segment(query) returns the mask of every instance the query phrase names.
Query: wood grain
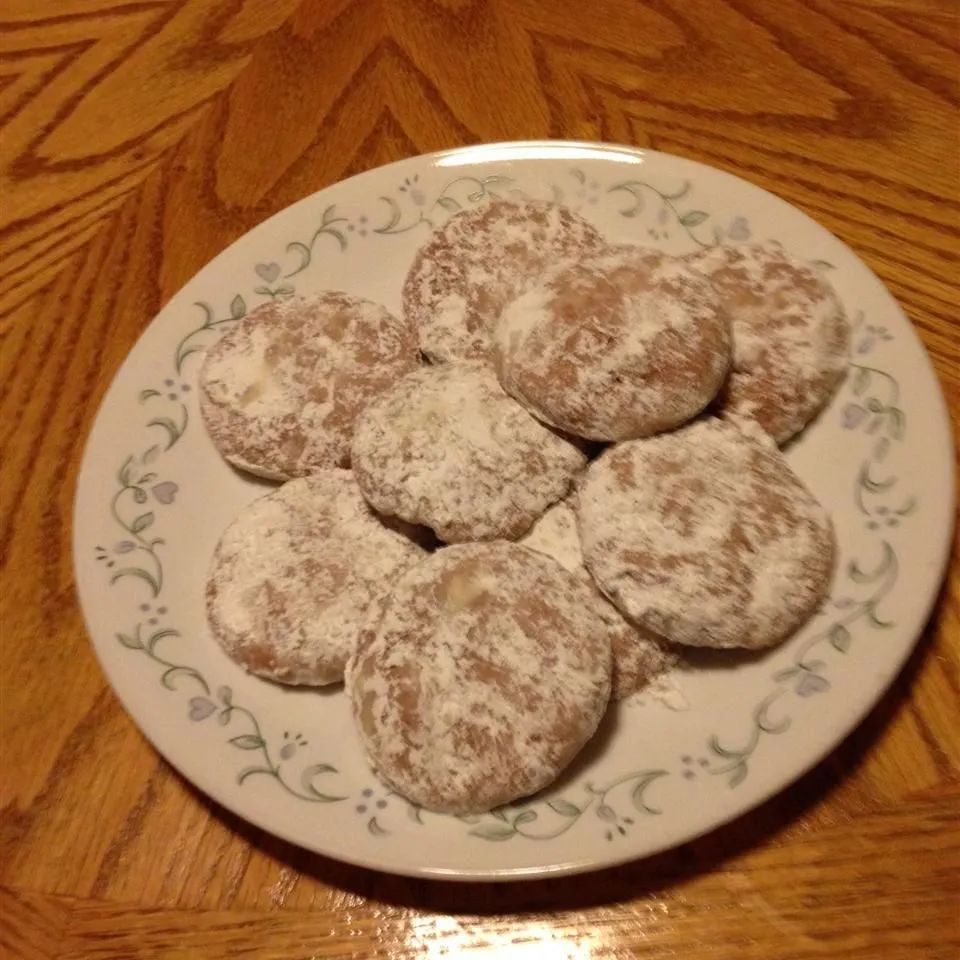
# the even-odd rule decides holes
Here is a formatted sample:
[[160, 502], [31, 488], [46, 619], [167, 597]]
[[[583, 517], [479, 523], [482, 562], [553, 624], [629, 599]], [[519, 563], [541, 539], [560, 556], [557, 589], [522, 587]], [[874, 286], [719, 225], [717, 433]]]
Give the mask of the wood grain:
[[75, 601], [70, 555], [70, 513], [81, 447], [106, 385], [152, 315], [212, 256], [267, 215], [346, 175], [416, 153], [470, 142], [533, 137], [597, 138], [655, 147], [729, 169], [781, 195], [822, 222], [855, 249], [899, 298], [931, 353], [957, 429], [960, 425], [958, 65], [960, 30], [956, 5], [933, 0], [603, 0], [225, 0], [6, 0], [0, 8], [0, 557], [3, 566], [0, 827], [0, 954], [14, 958], [282, 958], [482, 956], [520, 958], [657, 957], [736, 958], [956, 958], [960, 944], [960, 567], [957, 553], [924, 640], [891, 691], [857, 732], [800, 783], [743, 819], [679, 850], [595, 876], [512, 886], [452, 887], [379, 875], [309, 855], [244, 824], [197, 793], [157, 757], [118, 705], [92, 655]]

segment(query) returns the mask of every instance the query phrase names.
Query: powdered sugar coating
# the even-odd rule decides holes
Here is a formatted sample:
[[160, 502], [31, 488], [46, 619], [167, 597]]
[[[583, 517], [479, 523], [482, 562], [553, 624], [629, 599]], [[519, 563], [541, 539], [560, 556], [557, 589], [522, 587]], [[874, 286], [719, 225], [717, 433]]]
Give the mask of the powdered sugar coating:
[[659, 643], [654, 634], [642, 627], [630, 623], [602, 594], [583, 563], [582, 550], [571, 496], [550, 508], [535, 524], [519, 544], [551, 557], [589, 586], [601, 602], [599, 610], [607, 628], [613, 654], [612, 675], [612, 698], [620, 700], [638, 691], [676, 662], [676, 656]]
[[418, 331], [420, 349], [433, 361], [444, 362], [456, 359], [481, 359], [489, 353], [489, 329], [503, 308], [528, 282], [560, 264], [599, 252], [606, 246], [599, 233], [577, 214], [559, 205], [539, 201], [497, 198], [477, 207], [457, 213], [437, 230], [418, 252], [403, 287], [404, 313]]
[[689, 257], [690, 264], [710, 278], [732, 322], [734, 343], [734, 366], [723, 395], [722, 411], [754, 418], [781, 444], [799, 432], [827, 402], [847, 368], [850, 330], [842, 304], [827, 280], [811, 267], [787, 255], [778, 243], [718, 246]]
[[355, 475], [365, 496], [381, 512], [430, 527], [447, 543], [472, 540], [513, 539], [523, 534], [549, 505], [564, 496], [574, 475], [584, 467], [587, 458], [579, 449], [544, 426], [502, 391], [492, 370], [477, 362], [428, 367], [410, 374], [371, 403], [357, 420], [352, 452]]
[[392, 578], [426, 554], [420, 547], [383, 525], [363, 499], [349, 470], [324, 470], [288, 483], [247, 506], [225, 531], [215, 551], [206, 586], [206, 605], [211, 631], [229, 656], [254, 674], [285, 683], [315, 685], [340, 681], [372, 600], [387, 588]]
[[348, 666], [347, 684], [357, 724], [370, 759], [381, 778], [406, 798], [431, 810], [461, 814], [485, 811], [544, 788], [558, 775], [593, 734], [605, 710], [610, 690], [610, 647], [595, 595], [583, 582], [549, 558], [510, 542], [445, 547], [404, 573], [394, 585]]
[[494, 329], [494, 360], [503, 389], [542, 420], [572, 434], [596, 440], [624, 440], [648, 435], [672, 428], [698, 414], [713, 399], [725, 379], [731, 360], [731, 328], [711, 285], [683, 259], [638, 247], [622, 246], [587, 261], [571, 264], [537, 282], [505, 307]]
[[694, 646], [763, 648], [784, 639], [812, 615], [828, 589], [834, 559], [834, 534], [827, 514], [792, 471], [775, 446], [719, 419], [706, 419], [658, 437], [627, 442], [609, 449], [589, 467], [579, 490], [578, 512], [585, 562], [602, 589], [627, 616], [669, 640]]
[[200, 372], [201, 411], [211, 438], [222, 455], [234, 465], [267, 478], [281, 480], [305, 475], [323, 467], [349, 466], [349, 447], [355, 417], [368, 400], [419, 364], [413, 329], [377, 304], [338, 292], [325, 292], [307, 299], [275, 301], [262, 305], [241, 320], [209, 349]]

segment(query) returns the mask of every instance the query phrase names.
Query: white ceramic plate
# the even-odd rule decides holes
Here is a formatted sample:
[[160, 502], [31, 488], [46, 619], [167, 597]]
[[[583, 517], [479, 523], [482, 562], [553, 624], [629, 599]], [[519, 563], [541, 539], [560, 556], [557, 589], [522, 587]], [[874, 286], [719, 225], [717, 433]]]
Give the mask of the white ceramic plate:
[[[928, 359], [901, 310], [876, 277], [833, 235], [780, 199], [725, 172], [656, 152], [585, 143], [535, 142], [474, 147], [410, 159], [365, 173], [306, 198], [253, 229], [199, 272], [162, 310], [133, 349], [105, 397], [86, 449], [76, 498], [75, 563], [81, 601], [97, 653], [114, 688], [141, 729], [183, 775], [236, 814], [296, 844], [345, 861], [404, 874], [464, 879], [532, 877], [593, 869], [653, 853], [698, 835], [742, 813], [792, 782], [843, 738], [878, 699], [906, 659], [928, 615], [944, 568], [954, 511], [951, 442], [945, 406]], [[557, 199], [581, 211], [611, 239], [683, 251], [714, 243], [774, 238], [828, 272], [855, 324], [851, 373], [826, 411], [789, 451], [790, 462], [834, 516], [841, 554], [829, 602], [818, 616], [785, 645], [758, 659], [722, 661], [676, 675], [671, 696], [647, 696], [614, 708], [594, 743], [547, 796], [481, 817], [459, 818], [420, 812], [377, 782], [365, 764], [342, 688], [327, 692], [286, 689], [251, 677], [227, 659], [206, 631], [203, 602], [204, 573], [215, 542], [239, 508], [269, 488], [228, 468], [207, 439], [196, 406], [196, 377], [202, 353], [232, 321], [267, 299], [337, 287], [399, 309], [402, 278], [431, 226], [489, 194], [514, 192]]]

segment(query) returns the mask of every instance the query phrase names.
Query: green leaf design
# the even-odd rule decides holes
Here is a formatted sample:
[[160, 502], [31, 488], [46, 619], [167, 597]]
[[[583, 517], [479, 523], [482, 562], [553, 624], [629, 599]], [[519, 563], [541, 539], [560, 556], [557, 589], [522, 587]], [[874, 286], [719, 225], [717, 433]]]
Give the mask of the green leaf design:
[[370, 818], [367, 824], [368, 832], [377, 837], [388, 835], [389, 831], [380, 826], [375, 816]]
[[123, 568], [113, 574], [109, 582], [113, 584], [126, 577], [135, 577], [143, 580], [148, 583], [152, 591], [153, 596], [156, 597], [159, 593], [159, 585], [155, 577], [147, 571], [141, 568]]
[[516, 832], [513, 825], [498, 823], [488, 823], [482, 824], [469, 831], [469, 835], [475, 836], [485, 840], [499, 842], [507, 840], [514, 836]]
[[615, 810], [609, 805], [603, 802], [597, 809], [597, 816], [604, 821], [611, 822], [615, 821], [617, 818]]
[[253, 750], [262, 748], [265, 744], [264, 738], [251, 734], [246, 734], [231, 738], [229, 742], [239, 749], [248, 750]]
[[656, 815], [661, 813], [660, 809], [651, 806], [645, 801], [644, 793], [651, 783], [668, 773], [664, 770], [650, 771], [641, 776], [631, 791], [631, 801], [633, 805], [638, 811]]
[[547, 806], [551, 808], [554, 812], [562, 816], [569, 817], [575, 817], [580, 815], [582, 811], [578, 806], [562, 798], [547, 801]]
[[829, 633], [829, 641], [836, 650], [841, 653], [847, 653], [851, 644], [851, 635], [849, 630], [843, 625], [838, 623], [832, 626]]
[[206, 347], [199, 345], [189, 345], [182, 343], [176, 352], [174, 363], [177, 374], [181, 373], [184, 361], [191, 355], [195, 353], [203, 352]]
[[300, 780], [302, 788], [309, 794], [309, 798], [319, 802], [335, 802], [346, 799], [346, 797], [327, 794], [319, 791], [312, 782], [315, 777], [325, 773], [334, 773], [338, 772], [336, 768], [329, 764], [319, 763], [306, 767], [302, 772]]
[[858, 367], [853, 380], [853, 391], [856, 396], [862, 396], [869, 385], [871, 377], [870, 372], [862, 367]]
[[739, 751], [732, 751], [725, 748], [721, 745], [716, 735], [712, 735], [708, 741], [708, 745], [713, 752], [722, 757], [729, 759], [737, 758], [741, 755]]
[[888, 542], [884, 542], [883, 547], [884, 552], [881, 560], [877, 567], [872, 573], [864, 571], [855, 559], [848, 564], [848, 574], [851, 580], [859, 584], [867, 584], [874, 583], [884, 576], [896, 560], [895, 552]]
[[116, 636], [117, 640], [125, 647], [132, 650], [140, 650], [144, 649], [144, 645], [138, 638], [121, 633], [117, 633]]
[[327, 763], [318, 763], [305, 769], [304, 775], [314, 776], [329, 772], [334, 773], [338, 772], [337, 768]]
[[[774, 691], [758, 704], [754, 712], [754, 719], [758, 732], [775, 735], [785, 732], [789, 727], [791, 722], [790, 718], [785, 716], [778, 721], [772, 720], [769, 714], [770, 709], [782, 696], [784, 690], [780, 689]], [[825, 665], [819, 661], [814, 661], [806, 666], [813, 671]]]
[[130, 529], [136, 535], [153, 524], [155, 517], [154, 512], [147, 512], [136, 517], [133, 522]]
[[193, 305], [200, 308], [204, 315], [203, 327], [207, 327], [212, 326], [215, 322], [215, 314], [213, 309], [209, 303], [197, 301]]
[[732, 788], [736, 787], [745, 780], [748, 772], [748, 768], [746, 763], [742, 762], [732, 769], [729, 780], [729, 786]]
[[139, 401], [142, 403], [154, 397], [160, 396], [161, 392], [155, 389], [143, 389], [139, 395]]
[[163, 639], [171, 636], [179, 638], [180, 634], [177, 630], [171, 629], [163, 629], [153, 633], [147, 640], [145, 646], [146, 651], [152, 655], [158, 642]]
[[489, 811], [490, 815], [495, 817], [504, 822], [508, 822], [508, 818], [505, 812], [501, 809], [493, 809]]
[[128, 456], [121, 466], [118, 472], [118, 481], [122, 487], [126, 487], [130, 486], [131, 474], [131, 470], [133, 463], [133, 456]]
[[876, 611], [876, 604], [873, 603], [869, 605], [867, 612], [869, 621], [874, 627], [881, 629], [890, 629], [896, 624], [892, 621], [886, 620], [879, 616]]
[[418, 824], [423, 825], [421, 813], [422, 808], [412, 803], [408, 808], [408, 816]]
[[209, 688], [206, 682], [198, 671], [190, 667], [174, 665], [167, 669], [161, 677], [161, 684], [166, 688], [172, 691], [176, 689], [175, 679], [179, 677], [188, 677], [196, 682], [209, 694]]
[[343, 233], [339, 230], [331, 227], [326, 227], [318, 232], [317, 237], [321, 234], [327, 234], [332, 236], [336, 239], [341, 250], [345, 250], [347, 246], [347, 240]]
[[386, 196], [381, 196], [379, 199], [388, 204], [390, 211], [390, 216], [388, 222], [379, 228], [375, 228], [375, 232], [380, 233], [387, 233], [393, 229], [400, 221], [402, 214], [401, 208], [393, 198]]
[[240, 771], [237, 776], [237, 781], [238, 785], [242, 785], [246, 779], [250, 776], [258, 774], [264, 774], [276, 777], [276, 773], [271, 767], [255, 766], [247, 767]]
[[230, 314], [233, 319], [240, 319], [246, 315], [247, 309], [244, 298], [238, 293], [232, 300], [230, 304]]
[[285, 276], [292, 276], [303, 271], [309, 265], [311, 258], [311, 253], [309, 247], [301, 242], [296, 241], [288, 244], [286, 248], [287, 252], [290, 253], [295, 251], [301, 259], [300, 265]]
[[529, 809], [520, 813], [514, 818], [513, 823], [514, 827], [537, 820], [538, 818], [538, 814], [535, 810]]
[[707, 212], [700, 210], [694, 210], [683, 214], [680, 218], [680, 222], [684, 227], [691, 228], [703, 223], [709, 216]]
[[179, 425], [170, 417], [158, 417], [149, 421], [147, 427], [158, 427], [164, 430], [167, 434], [167, 440], [165, 448], [167, 451], [179, 440], [183, 432], [183, 428]]
[[436, 203], [449, 212], [454, 213], [461, 209], [461, 206], [454, 198], [441, 196], [437, 198]]
[[906, 422], [904, 413], [899, 408], [893, 407], [887, 408], [888, 424], [888, 431], [891, 437], [897, 440], [902, 440], [905, 434]]
[[666, 192], [661, 193], [661, 196], [665, 199], [671, 201], [676, 201], [681, 199], [688, 193], [692, 183], [688, 180], [683, 183], [680, 189], [672, 193]]

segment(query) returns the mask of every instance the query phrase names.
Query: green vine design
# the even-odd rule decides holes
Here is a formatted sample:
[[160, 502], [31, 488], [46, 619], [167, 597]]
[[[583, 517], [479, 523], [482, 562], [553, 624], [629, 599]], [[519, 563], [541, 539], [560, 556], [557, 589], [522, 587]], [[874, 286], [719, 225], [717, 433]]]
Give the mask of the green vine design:
[[[888, 630], [895, 624], [882, 613], [881, 605], [897, 584], [900, 568], [896, 551], [890, 541], [880, 540], [880, 557], [870, 566], [855, 558], [847, 562], [844, 573], [849, 584], [866, 592], [866, 597], [841, 596], [831, 601], [835, 614], [827, 625], [815, 631], [796, 648], [791, 665], [776, 672], [772, 678], [778, 686], [754, 709], [752, 729], [744, 749], [733, 750], [722, 745], [715, 735], [708, 740], [709, 750], [723, 762], [710, 768], [710, 773], [729, 776], [730, 787], [738, 786], [748, 775], [748, 762], [764, 734], [780, 734], [789, 727], [790, 716], [778, 721], [770, 721], [769, 708], [792, 688], [797, 696], [805, 698], [829, 691], [832, 685], [826, 675], [827, 661], [810, 656], [815, 649], [825, 647], [841, 655], [848, 655], [853, 643], [855, 626], [862, 623], [875, 630]], [[867, 397], [863, 405], [849, 403], [843, 411], [844, 426], [851, 429], [865, 423], [865, 433], [872, 435], [882, 432], [875, 440], [857, 472], [854, 484], [854, 501], [860, 513], [869, 520], [868, 529], [879, 529], [878, 518], [884, 517], [889, 525], [894, 526], [916, 509], [917, 499], [911, 496], [897, 510], [868, 506], [867, 497], [887, 494], [899, 480], [893, 473], [878, 479], [877, 468], [886, 458], [893, 444], [904, 439], [907, 419], [899, 406], [900, 392], [896, 378], [879, 368], [852, 364], [852, 391], [855, 398]], [[883, 387], [870, 393], [880, 383]]]
[[[422, 208], [417, 208], [417, 218], [406, 224], [401, 224], [404, 215], [402, 207], [395, 198], [385, 195], [379, 198], [388, 207], [388, 215], [382, 226], [373, 228], [375, 233], [383, 235], [393, 235], [405, 233], [423, 224], [433, 230], [434, 222], [431, 216], [438, 207], [449, 215], [459, 212], [468, 204], [474, 204], [488, 196], [499, 196], [499, 190], [514, 182], [512, 178], [500, 175], [492, 175], [481, 178], [467, 177], [459, 177], [447, 184], [432, 203]], [[458, 199], [451, 191], [459, 185], [465, 185], [469, 190], [464, 200]]]
[[376, 816], [371, 816], [368, 820], [366, 825], [369, 833], [375, 837], [382, 837], [390, 835], [390, 831], [381, 826], [378, 821]]
[[691, 209], [683, 211], [678, 207], [678, 202], [685, 198], [691, 189], [691, 181], [684, 181], [680, 188], [672, 192], [664, 191], [647, 182], [638, 180], [629, 180], [613, 185], [607, 189], [607, 194], [626, 193], [631, 199], [628, 205], [618, 211], [623, 217], [637, 217], [644, 210], [646, 194], [651, 193], [657, 197], [662, 205], [695, 243], [702, 248], [708, 248], [720, 242], [721, 236], [719, 229], [715, 227], [711, 241], [703, 241], [694, 230], [710, 218], [710, 214], [700, 209]]
[[[157, 416], [147, 422], [147, 428], [159, 428], [165, 433], [164, 442], [164, 451], [171, 449], [182, 437], [186, 430], [189, 422], [189, 414], [186, 405], [181, 402], [179, 406], [179, 419], [175, 420], [169, 416]], [[160, 391], [153, 389], [144, 389], [138, 397], [141, 404], [145, 403], [161, 395]], [[142, 459], [147, 462], [161, 452], [150, 449], [144, 454]]]
[[880, 614], [879, 606], [893, 588], [899, 576], [899, 566], [895, 550], [889, 542], [883, 540], [881, 558], [872, 570], [864, 570], [857, 560], [851, 560], [847, 566], [847, 576], [852, 583], [874, 588], [865, 600], [858, 601], [848, 597], [839, 598], [833, 602], [834, 608], [844, 612], [826, 627], [816, 632], [799, 646], [794, 655], [794, 665], [775, 674], [775, 679], [779, 682], [793, 679], [799, 675], [818, 676], [826, 682], [820, 672], [824, 666], [823, 661], [807, 659], [810, 651], [826, 641], [838, 653], [845, 654], [849, 652], [852, 642], [851, 627], [859, 621], [866, 621], [873, 629], [886, 630], [895, 624]]
[[723, 761], [719, 766], [709, 768], [710, 772], [717, 775], [727, 775], [729, 787], [737, 787], [748, 775], [748, 761], [756, 749], [763, 735], [778, 735], [784, 733], [789, 728], [791, 721], [788, 716], [778, 720], [772, 720], [769, 714], [770, 709], [785, 693], [785, 689], [779, 689], [772, 692], [759, 703], [752, 713], [752, 727], [745, 746], [738, 748], [724, 747], [717, 736], [713, 735], [708, 741], [709, 749]]
[[346, 795], [333, 795], [322, 792], [315, 787], [314, 780], [320, 775], [339, 772], [334, 766], [324, 763], [313, 764], [300, 771], [299, 788], [290, 784], [284, 777], [282, 763], [274, 760], [255, 716], [249, 709], [233, 704], [231, 687], [221, 686], [216, 693], [221, 705], [217, 715], [217, 722], [226, 727], [235, 715], [245, 718], [249, 727], [248, 732], [231, 737], [228, 742], [237, 749], [259, 753], [259, 762], [244, 768], [236, 775], [237, 784], [241, 785], [252, 776], [266, 776], [272, 778], [290, 795], [303, 800], [316, 803], [332, 803], [347, 799]]
[[[599, 788], [588, 783], [584, 785], [588, 795], [584, 803], [577, 804], [562, 798], [544, 801], [540, 810], [529, 806], [514, 813], [502, 808], [483, 816], [462, 816], [458, 818], [473, 827], [467, 834], [489, 841], [500, 842], [519, 836], [531, 840], [551, 840], [567, 832], [592, 808], [595, 814], [606, 826], [606, 840], [612, 840], [617, 835], [623, 836], [635, 822], [632, 817], [621, 815], [608, 800], [608, 793], [625, 784], [631, 784], [630, 800], [634, 810], [647, 815], [658, 815], [662, 812], [648, 803], [645, 798], [646, 791], [653, 782], [669, 774], [661, 769], [641, 771], [622, 776]], [[536, 832], [534, 825], [538, 823], [544, 806], [563, 819], [560, 825], [545, 832]], [[415, 818], [421, 823], [418, 808]]]
[[159, 681], [167, 689], [174, 692], [178, 689], [175, 682], [177, 678], [188, 678], [200, 686], [204, 693], [209, 694], [210, 690], [208, 684], [199, 671], [189, 666], [175, 663], [159, 655], [157, 649], [159, 642], [167, 637], [180, 637], [181, 635], [177, 630], [166, 628], [157, 630], [144, 639], [142, 623], [138, 623], [131, 633], [116, 633], [116, 639], [127, 649], [142, 652], [151, 660], [164, 668]]
[[286, 251], [290, 253], [296, 253], [300, 258], [300, 263], [292, 270], [285, 274], [283, 278], [290, 278], [306, 270], [312, 262], [315, 244], [322, 237], [330, 237], [336, 242], [341, 252], [347, 249], [348, 241], [343, 229], [338, 225], [347, 223], [347, 218], [336, 214], [335, 205], [331, 204], [324, 211], [321, 217], [321, 224], [307, 243], [296, 241], [287, 244]]
[[225, 324], [233, 323], [246, 315], [247, 311], [247, 305], [243, 296], [238, 293], [231, 300], [228, 317], [217, 319], [213, 309], [207, 302], [197, 302], [193, 304], [200, 309], [204, 317], [203, 322], [184, 335], [178, 343], [174, 352], [174, 367], [177, 374], [181, 374], [184, 362], [192, 354], [204, 351], [208, 344], [196, 342], [196, 338]]
[[[885, 458], [890, 448], [889, 438], [880, 437], [875, 444], [871, 458], [864, 461], [857, 473], [854, 488], [854, 501], [859, 511], [864, 517], [873, 518], [879, 514], [900, 519], [911, 515], [917, 507], [916, 497], [909, 497], [895, 510], [884, 507], [879, 511], [868, 506], [867, 498], [889, 493], [899, 480], [894, 474], [878, 479], [876, 475], [876, 468]], [[872, 528], [877, 528], [875, 523]]]
[[[866, 427], [866, 433], [874, 434], [883, 428], [890, 440], [902, 440], [906, 430], [906, 417], [899, 405], [900, 393], [898, 381], [891, 374], [875, 367], [850, 362], [850, 368], [853, 373], [852, 387], [855, 397], [864, 397], [864, 404], [871, 417]], [[883, 385], [882, 390], [877, 389], [878, 382]], [[876, 392], [868, 393], [873, 388]], [[882, 391], [886, 396], [880, 397]]]
[[114, 584], [122, 579], [133, 577], [148, 583], [153, 597], [158, 597], [163, 585], [163, 566], [156, 550], [166, 542], [162, 538], [145, 536], [146, 531], [155, 523], [155, 513], [149, 510], [140, 512], [131, 520], [127, 520], [121, 511], [121, 504], [126, 500], [132, 501], [139, 508], [147, 503], [148, 497], [145, 485], [157, 479], [158, 475], [150, 470], [133, 479], [138, 472], [133, 456], [128, 456], [118, 471], [117, 478], [120, 489], [115, 493], [110, 502], [110, 512], [115, 521], [129, 536], [138, 554], [145, 554], [149, 559], [147, 566], [127, 565], [112, 574], [109, 583]]
[[759, 745], [762, 735], [777, 735], [787, 731], [792, 720], [788, 715], [779, 720], [772, 720], [769, 712], [771, 707], [787, 693], [789, 683], [798, 696], [807, 697], [828, 691], [832, 685], [825, 675], [827, 663], [821, 659], [810, 659], [810, 652], [823, 643], [844, 656], [849, 652], [854, 638], [850, 628], [862, 620], [875, 629], [886, 630], [895, 625], [880, 614], [879, 605], [894, 587], [898, 577], [899, 569], [895, 551], [889, 542], [883, 541], [881, 558], [872, 570], [864, 570], [856, 559], [847, 564], [847, 576], [852, 583], [872, 587], [868, 598], [859, 601], [846, 597], [834, 601], [833, 607], [843, 612], [825, 627], [815, 632], [799, 646], [794, 655], [792, 665], [775, 673], [773, 679], [778, 686], [761, 701], [753, 712], [752, 729], [743, 748], [725, 747], [716, 735], [709, 738], [707, 747], [721, 762], [709, 769], [712, 774], [729, 776], [729, 786], [734, 787], [740, 784], [748, 774], [748, 761]]
[[271, 778], [291, 796], [313, 803], [332, 803], [347, 799], [347, 795], [334, 795], [320, 791], [313, 782], [321, 775], [338, 772], [337, 767], [324, 763], [318, 763], [307, 766], [299, 773], [299, 786], [291, 784], [286, 777], [283, 759], [275, 760], [256, 717], [252, 711], [233, 702], [231, 687], [221, 686], [216, 692], [217, 702], [212, 700], [210, 687], [203, 675], [193, 667], [171, 661], [158, 653], [157, 645], [166, 638], [182, 636], [179, 631], [169, 628], [158, 629], [144, 638], [142, 623], [138, 623], [132, 632], [115, 634], [118, 642], [127, 649], [140, 652], [164, 668], [159, 681], [169, 691], [178, 691], [177, 679], [189, 679], [198, 685], [204, 695], [192, 697], [189, 701], [189, 719], [200, 722], [215, 714], [219, 725], [228, 726], [236, 715], [246, 721], [247, 731], [228, 738], [228, 743], [236, 749], [253, 752], [259, 755], [257, 762], [240, 770], [235, 779], [240, 786], [252, 776], [266, 776]]

